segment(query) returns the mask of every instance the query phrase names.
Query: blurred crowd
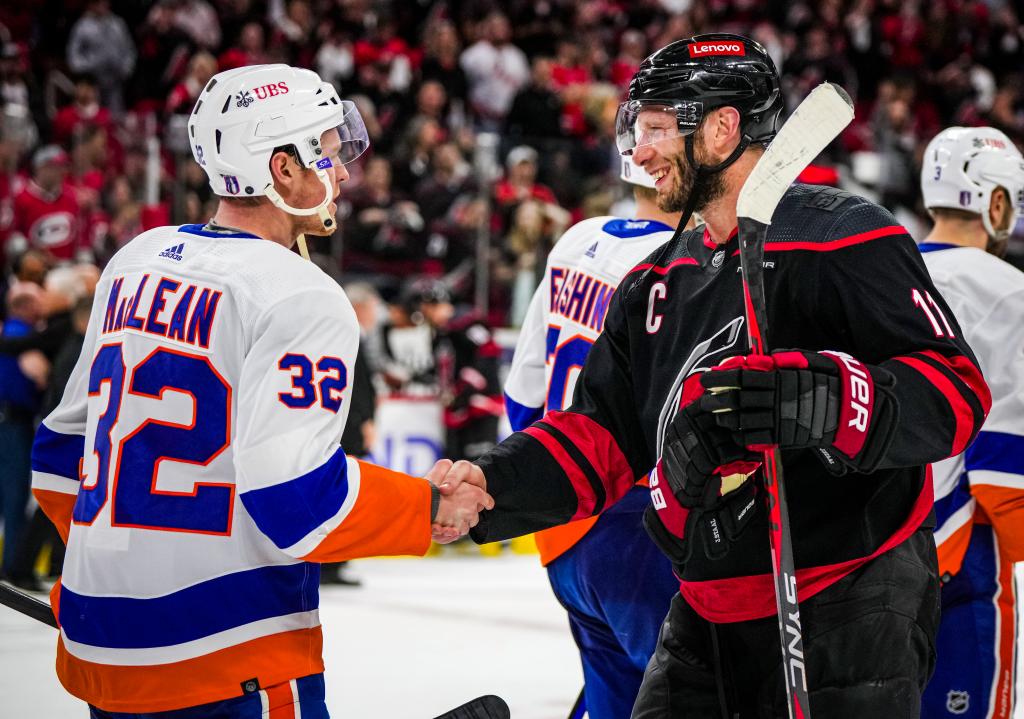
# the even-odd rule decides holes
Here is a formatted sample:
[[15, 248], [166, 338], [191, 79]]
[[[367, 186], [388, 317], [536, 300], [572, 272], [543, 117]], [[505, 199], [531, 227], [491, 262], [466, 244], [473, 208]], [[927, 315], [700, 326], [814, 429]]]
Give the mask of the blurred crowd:
[[[791, 109], [820, 81], [838, 82], [856, 99], [857, 119], [807, 176], [812, 181], [842, 185], [880, 200], [918, 235], [928, 222], [917, 195], [922, 149], [941, 128], [954, 124], [995, 126], [1024, 144], [1024, 2], [1020, 0], [775, 0], [299, 0], [41, 0], [0, 5], [0, 263], [4, 269], [0, 376], [0, 498], [6, 523], [3, 571], [16, 577], [29, 559], [14, 560], [26, 502], [25, 472], [5, 459], [62, 386], [62, 373], [79, 335], [80, 313], [95, 284], [96, 269], [140, 231], [159, 224], [204, 223], [212, 214], [216, 199], [189, 151], [184, 125], [199, 93], [215, 72], [248, 64], [282, 62], [312, 68], [359, 106], [373, 147], [353, 166], [339, 205], [338, 232], [314, 244], [315, 260], [364, 301], [365, 385], [371, 392], [426, 393], [443, 398], [450, 456], [473, 456], [493, 439], [499, 411], [496, 346], [488, 328], [519, 324], [549, 248], [567, 226], [588, 216], [630, 212], [614, 146], [614, 112], [643, 57], [673, 40], [705, 31], [747, 33], [763, 43], [783, 74], [786, 107]], [[372, 446], [372, 397], [368, 416], [350, 424], [354, 454]], [[1013, 241], [1010, 260], [1023, 265], [1024, 245]]]

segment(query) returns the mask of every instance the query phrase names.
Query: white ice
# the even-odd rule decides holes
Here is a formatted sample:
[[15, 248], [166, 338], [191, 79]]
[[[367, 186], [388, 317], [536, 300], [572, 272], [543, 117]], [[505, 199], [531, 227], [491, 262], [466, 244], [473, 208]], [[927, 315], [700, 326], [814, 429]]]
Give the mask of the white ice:
[[[321, 617], [324, 633], [328, 706], [334, 719], [429, 719], [476, 696], [493, 693], [507, 699], [514, 719], [565, 719], [582, 685], [581, 669], [564, 612], [555, 599], [536, 556], [506, 554], [499, 557], [457, 556], [445, 556], [422, 559], [381, 559], [352, 562], [350, 573], [363, 581], [362, 588], [326, 587], [321, 592]], [[0, 719], [83, 719], [89, 715], [85, 704], [65, 693], [54, 674], [55, 632], [0, 605]]]

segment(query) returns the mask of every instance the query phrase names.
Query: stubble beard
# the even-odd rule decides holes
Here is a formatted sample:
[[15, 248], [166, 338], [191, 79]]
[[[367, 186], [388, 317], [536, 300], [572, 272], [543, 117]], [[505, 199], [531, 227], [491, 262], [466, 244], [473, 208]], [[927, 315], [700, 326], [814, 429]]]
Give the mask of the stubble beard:
[[[667, 212], [682, 212], [686, 207], [692, 193], [696, 192], [694, 208], [695, 212], [702, 212], [708, 205], [717, 200], [725, 194], [725, 185], [721, 171], [704, 175], [702, 181], [695, 187], [697, 176], [697, 172], [686, 159], [683, 151], [670, 158], [680, 180], [673, 190], [664, 195], [658, 194], [658, 205], [661, 210]], [[704, 166], [703, 161], [698, 157], [694, 157], [700, 166]], [[695, 138], [695, 142], [699, 142], [699, 138]]]

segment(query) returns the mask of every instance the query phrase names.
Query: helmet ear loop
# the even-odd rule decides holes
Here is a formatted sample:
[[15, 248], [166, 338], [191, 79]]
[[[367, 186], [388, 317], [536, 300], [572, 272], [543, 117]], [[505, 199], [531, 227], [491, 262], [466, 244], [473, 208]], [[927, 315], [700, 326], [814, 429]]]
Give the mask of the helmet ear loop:
[[332, 184], [325, 170], [318, 168], [313, 168], [325, 191], [324, 199], [316, 206], [312, 208], [297, 208], [289, 205], [271, 184], [265, 189], [264, 194], [280, 209], [292, 215], [303, 216], [318, 215], [325, 230], [333, 231], [335, 219], [327, 209], [333, 200], [333, 189]]

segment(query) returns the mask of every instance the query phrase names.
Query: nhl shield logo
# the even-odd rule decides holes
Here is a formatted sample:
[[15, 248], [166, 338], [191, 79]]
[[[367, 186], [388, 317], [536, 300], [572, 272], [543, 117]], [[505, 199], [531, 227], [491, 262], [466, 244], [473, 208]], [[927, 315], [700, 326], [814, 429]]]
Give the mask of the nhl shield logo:
[[713, 267], [717, 269], [721, 267], [724, 261], [724, 251], [720, 250], [713, 255], [711, 263]]
[[236, 96], [236, 106], [240, 108], [246, 108], [255, 101], [249, 90], [244, 90], [237, 95]]
[[947, 695], [946, 709], [952, 714], [957, 715], [965, 714], [969, 709], [969, 693], [966, 691], [950, 690]]

